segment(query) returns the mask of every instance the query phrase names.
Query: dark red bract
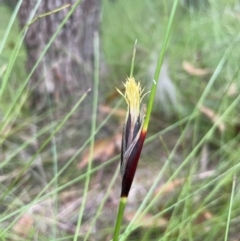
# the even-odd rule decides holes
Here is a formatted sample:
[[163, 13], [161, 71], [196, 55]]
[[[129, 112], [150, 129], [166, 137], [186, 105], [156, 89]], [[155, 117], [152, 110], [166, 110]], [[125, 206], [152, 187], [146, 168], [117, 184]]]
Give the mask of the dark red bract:
[[129, 193], [131, 187], [135, 174], [137, 166], [142, 149], [143, 144], [145, 139], [146, 133], [145, 131], [142, 131], [139, 138], [136, 143], [127, 161], [125, 171], [123, 174], [122, 180], [122, 184], [121, 197], [127, 197]]

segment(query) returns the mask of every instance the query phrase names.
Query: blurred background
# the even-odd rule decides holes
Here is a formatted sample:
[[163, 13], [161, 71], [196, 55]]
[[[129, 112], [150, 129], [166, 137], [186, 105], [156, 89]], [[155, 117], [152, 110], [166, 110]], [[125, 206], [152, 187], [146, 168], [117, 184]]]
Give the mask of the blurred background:
[[[134, 75], [146, 91], [150, 90], [157, 62], [165, 36], [173, 2], [168, 0], [101, 0], [18, 0], [1, 0], [0, 5], [0, 116], [1, 120], [0, 137], [0, 236], [2, 240], [111, 240], [116, 216], [121, 186], [119, 169], [122, 128], [125, 120], [126, 104], [115, 88], [124, 91], [123, 83], [130, 74], [134, 43], [137, 39]], [[240, 219], [239, 171], [240, 89], [239, 72], [240, 54], [240, 0], [179, 0], [171, 31], [170, 37], [160, 75], [149, 129], [124, 216], [121, 240], [228, 240], [239, 241]], [[147, 104], [149, 95], [145, 96], [142, 103]]]

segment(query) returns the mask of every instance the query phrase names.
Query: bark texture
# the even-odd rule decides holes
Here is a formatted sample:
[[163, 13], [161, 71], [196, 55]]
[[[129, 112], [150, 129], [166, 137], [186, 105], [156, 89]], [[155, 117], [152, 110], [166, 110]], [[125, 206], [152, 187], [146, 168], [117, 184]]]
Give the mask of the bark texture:
[[[40, 100], [35, 96], [42, 96], [46, 93], [52, 95], [56, 101], [67, 96], [79, 96], [89, 88], [92, 84], [93, 62], [93, 46], [94, 32], [99, 30], [100, 14], [100, 0], [83, 0], [77, 7], [54, 41], [41, 62], [35, 71], [30, 82], [34, 89], [34, 94], [35, 104]], [[39, 19], [29, 27], [25, 40], [28, 55], [27, 68], [29, 72], [32, 69], [45, 47], [69, 11], [71, 6], [60, 11]], [[34, 17], [36, 17], [44, 13], [52, 11], [67, 4], [74, 4], [77, 0], [42, 0]], [[37, 1], [31, 0], [23, 0], [19, 13], [20, 24], [23, 28], [27, 23], [29, 17]]]

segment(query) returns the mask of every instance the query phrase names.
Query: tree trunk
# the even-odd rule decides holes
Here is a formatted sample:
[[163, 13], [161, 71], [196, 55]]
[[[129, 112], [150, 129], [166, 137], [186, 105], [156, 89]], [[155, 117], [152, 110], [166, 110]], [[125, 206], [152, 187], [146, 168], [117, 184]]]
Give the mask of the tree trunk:
[[[32, 76], [30, 84], [33, 88], [33, 104], [36, 108], [39, 104], [39, 96], [42, 101], [45, 94], [52, 95], [56, 101], [71, 96], [78, 96], [85, 92], [88, 88], [92, 86], [93, 68], [93, 46], [94, 32], [99, 30], [100, 14], [100, 0], [82, 0], [64, 26], [48, 50]], [[44, 17], [38, 18], [29, 28], [25, 40], [28, 55], [27, 68], [30, 72], [49, 41], [69, 11], [71, 7], [69, 7]], [[50, 12], [58, 8], [67, 4], [74, 4], [77, 0], [42, 0], [36, 12], [35, 17], [45, 13]], [[29, 17], [37, 1], [29, 0], [23, 0], [19, 13], [20, 22], [22, 27], [26, 25]]]

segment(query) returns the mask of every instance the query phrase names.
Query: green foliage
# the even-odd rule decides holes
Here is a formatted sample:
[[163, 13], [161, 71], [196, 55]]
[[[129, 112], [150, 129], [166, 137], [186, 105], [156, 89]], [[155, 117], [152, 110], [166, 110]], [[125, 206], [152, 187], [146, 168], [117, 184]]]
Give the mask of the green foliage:
[[[46, 112], [40, 114], [22, 110], [27, 106], [27, 91], [26, 87], [30, 77], [25, 68], [26, 53], [22, 43], [17, 21], [13, 19], [14, 23], [5, 41], [4, 36], [14, 14], [4, 6], [0, 4], [0, 34], [4, 49], [0, 55], [0, 81], [1, 91], [0, 112], [1, 122], [0, 135], [1, 139], [0, 172], [0, 239], [5, 240], [91, 240], [111, 240], [113, 231], [113, 224], [117, 210], [117, 203], [120, 192], [118, 168], [119, 156], [115, 156], [104, 163], [95, 162], [89, 164], [88, 168], [78, 170], [76, 167], [84, 150], [91, 145], [89, 158], [92, 162], [95, 140], [111, 135], [118, 128], [112, 117], [114, 110], [119, 109], [119, 103], [114, 106], [111, 113], [106, 116], [97, 111], [97, 91], [102, 88], [106, 96], [120, 86], [129, 73], [134, 41], [138, 40], [135, 63], [134, 76], [143, 81], [147, 91], [154, 75], [148, 69], [150, 65], [156, 67], [157, 61], [154, 56], [158, 55], [163, 43], [173, 1], [160, 1], [130, 0], [117, 1], [103, 0], [102, 10], [101, 46], [108, 70], [107, 76], [100, 77], [99, 84], [95, 86], [93, 99], [89, 101], [88, 109], [78, 109], [86, 95], [72, 108], [61, 114], [57, 107], [49, 106]], [[161, 104], [155, 109], [149, 123], [149, 131], [140, 161], [121, 232], [121, 241], [126, 240], [170, 240], [209, 241], [223, 239], [231, 241], [238, 236], [240, 214], [239, 203], [239, 125], [240, 100], [239, 63], [239, 2], [234, 0], [210, 0], [204, 5], [191, 5], [190, 1], [179, 1], [171, 32], [166, 54], [170, 78], [175, 86], [177, 103], [174, 114], [169, 117], [164, 116]], [[16, 231], [16, 225], [22, 217], [33, 222], [26, 237], [21, 237]], [[82, 132], [87, 131], [81, 118], [84, 111], [91, 114], [92, 130], [87, 140], [82, 138]], [[208, 73], [202, 76], [191, 74], [182, 68], [185, 60], [197, 69], [207, 69]], [[211, 111], [211, 115], [201, 110], [202, 105]], [[95, 81], [98, 77], [98, 67], [95, 71]], [[19, 43], [21, 46], [18, 54], [17, 48]], [[45, 50], [54, 39], [54, 35]]]
[[[13, 56], [19, 39], [20, 34], [19, 30], [18, 21], [14, 21], [9, 33], [6, 39], [4, 38], [6, 34], [7, 26], [10, 22], [11, 14], [10, 10], [4, 5], [0, 5], [0, 14], [2, 23], [0, 27], [0, 31], [1, 47], [3, 43], [3, 49], [0, 55], [0, 75], [1, 87], [4, 89], [3, 96], [1, 96], [0, 107], [3, 117], [7, 111], [10, 107], [15, 97], [18, 90], [26, 77], [26, 68], [25, 64], [26, 56], [24, 46], [21, 46], [20, 50], [14, 63], [9, 61], [11, 61], [11, 56]], [[8, 66], [13, 64], [13, 68], [9, 77], [6, 81], [6, 85], [5, 89], [3, 82], [3, 78]], [[23, 93], [22, 100], [26, 99], [25, 98]], [[18, 104], [21, 106], [21, 103]]]

